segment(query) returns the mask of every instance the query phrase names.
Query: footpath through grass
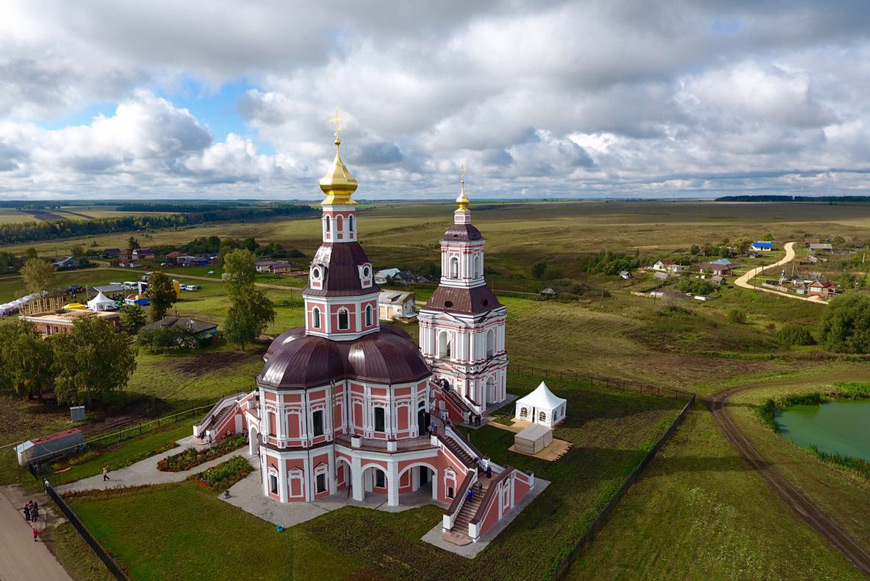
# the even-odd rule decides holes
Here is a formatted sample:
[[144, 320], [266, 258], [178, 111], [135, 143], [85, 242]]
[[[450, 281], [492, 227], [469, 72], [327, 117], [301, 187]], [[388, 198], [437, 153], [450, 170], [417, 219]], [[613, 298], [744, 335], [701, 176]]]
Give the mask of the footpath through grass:
[[793, 512], [743, 460], [722, 435], [709, 412], [701, 405], [689, 414], [685, 422], [622, 501], [607, 525], [592, 545], [568, 573], [568, 579], [656, 579], [677, 578], [700, 579], [863, 579], [856, 569]]

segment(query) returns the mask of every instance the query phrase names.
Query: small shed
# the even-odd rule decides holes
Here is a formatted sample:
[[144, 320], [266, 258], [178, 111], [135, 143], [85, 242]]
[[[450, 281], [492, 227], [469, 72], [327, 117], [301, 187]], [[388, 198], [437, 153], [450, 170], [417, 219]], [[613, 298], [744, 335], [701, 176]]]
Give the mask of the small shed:
[[70, 429], [27, 441], [15, 447], [19, 465], [25, 466], [31, 463], [43, 463], [52, 459], [72, 454], [83, 450], [85, 446], [82, 432], [76, 428]]
[[517, 400], [515, 411], [515, 419], [522, 421], [527, 421], [549, 427], [554, 426], [565, 418], [567, 400], [555, 396], [549, 389], [543, 380], [534, 391], [524, 397]]
[[552, 443], [553, 437], [551, 428], [547, 426], [539, 424], [534, 424], [527, 427], [515, 435], [515, 448], [517, 452], [528, 454], [536, 454], [544, 449]]

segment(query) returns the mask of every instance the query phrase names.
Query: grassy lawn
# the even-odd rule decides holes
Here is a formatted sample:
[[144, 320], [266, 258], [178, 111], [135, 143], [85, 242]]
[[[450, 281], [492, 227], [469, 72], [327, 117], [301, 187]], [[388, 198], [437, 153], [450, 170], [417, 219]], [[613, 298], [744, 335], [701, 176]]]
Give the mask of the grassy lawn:
[[[378, 577], [439, 579], [454, 575], [463, 578], [496, 573], [499, 577], [515, 579], [540, 578], [555, 567], [682, 406], [678, 400], [554, 383], [554, 389], [569, 400], [570, 415], [555, 436], [575, 443], [565, 458], [553, 464], [508, 452], [514, 434], [490, 427], [471, 432], [472, 441], [497, 462], [532, 471], [553, 484], [473, 562], [444, 552], [418, 540], [440, 521], [441, 509], [431, 506], [395, 514], [356, 508], [341, 509], [289, 530], [285, 539], [274, 533], [274, 528], [186, 484], [169, 487], [155, 487], [133, 495], [77, 498], [71, 504], [87, 525], [136, 579], [182, 578], [191, 570], [202, 576], [230, 577], [243, 569], [256, 578], [278, 578], [291, 572], [294, 579], [339, 578], [364, 571]], [[524, 394], [536, 386], [538, 377], [511, 375], [511, 389]], [[147, 450], [160, 439], [156, 434], [135, 444], [136, 451]], [[325, 569], [312, 558], [324, 555], [332, 565]], [[221, 535], [209, 523], [220, 523], [221, 531], [233, 531], [232, 535]], [[251, 563], [270, 562], [266, 569], [251, 568]], [[131, 457], [133, 445], [119, 446], [119, 450], [132, 448], [120, 458]], [[290, 554], [288, 559], [269, 559], [270, 554]], [[196, 539], [208, 539], [208, 551]], [[172, 531], [158, 536], [154, 529]], [[172, 570], [172, 563], [180, 563], [180, 570]], [[94, 467], [110, 460], [106, 455]], [[551, 533], [542, 537], [542, 526]], [[245, 538], [241, 545], [232, 539]]]
[[56, 527], [47, 529], [42, 533], [41, 538], [71, 577], [77, 581], [114, 581], [114, 576], [110, 574], [101, 560], [94, 553], [75, 528], [68, 521]]
[[155, 487], [140, 491], [70, 500], [70, 504], [89, 529], [132, 577], [137, 580], [192, 579], [344, 579], [362, 571], [363, 566], [348, 555], [297, 527], [279, 534], [274, 526], [226, 503], [188, 482], [179, 484]]
[[702, 579], [863, 579], [851, 565], [789, 509], [761, 478], [751, 471], [719, 431], [708, 411], [700, 406], [689, 414], [685, 423], [655, 459], [644, 476], [632, 487], [592, 546], [574, 565], [567, 575], [568, 579], [660, 579], [669, 578]]

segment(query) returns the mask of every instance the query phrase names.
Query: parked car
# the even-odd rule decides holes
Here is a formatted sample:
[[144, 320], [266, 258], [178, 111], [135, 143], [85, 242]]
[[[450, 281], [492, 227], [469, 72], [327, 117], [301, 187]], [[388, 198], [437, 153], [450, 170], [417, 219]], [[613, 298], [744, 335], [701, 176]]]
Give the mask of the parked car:
[[210, 275], [216, 274], [214, 270], [210, 270], [206, 273]]
[[182, 288], [182, 290], [193, 291], [197, 291], [201, 290], [201, 285], [197, 285], [193, 284], [195, 285], [187, 285]]

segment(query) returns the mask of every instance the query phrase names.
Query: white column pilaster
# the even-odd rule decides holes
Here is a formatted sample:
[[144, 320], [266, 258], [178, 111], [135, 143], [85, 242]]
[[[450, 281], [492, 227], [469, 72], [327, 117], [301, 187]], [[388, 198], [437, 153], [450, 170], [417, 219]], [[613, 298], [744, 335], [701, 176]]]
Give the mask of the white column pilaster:
[[388, 483], [388, 506], [399, 506], [399, 489], [398, 462], [391, 459], [388, 463], [387, 467]]
[[363, 484], [363, 477], [361, 465], [361, 461], [359, 457], [352, 457], [351, 470], [351, 474], [350, 478], [352, 487], [352, 496], [354, 501], [363, 501], [365, 497], [365, 492]]

